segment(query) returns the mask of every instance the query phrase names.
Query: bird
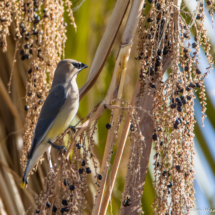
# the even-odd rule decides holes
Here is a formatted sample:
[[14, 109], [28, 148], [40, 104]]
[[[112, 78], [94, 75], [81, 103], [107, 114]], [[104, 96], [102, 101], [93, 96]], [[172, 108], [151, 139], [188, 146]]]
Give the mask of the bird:
[[41, 109], [36, 126], [34, 131], [33, 138], [31, 143], [31, 147], [28, 154], [28, 161], [23, 177], [20, 187], [24, 189], [28, 181], [27, 179], [28, 175], [36, 164], [45, 151], [47, 151], [48, 160], [51, 166], [50, 151], [52, 147], [60, 151], [65, 150], [65, 146], [58, 146], [53, 143], [57, 138], [57, 136], [65, 131], [69, 126], [75, 133], [75, 127], [70, 125], [78, 110], [79, 106], [79, 91], [76, 79], [80, 71], [88, 67], [88, 66], [82, 63], [75, 60], [69, 59], [64, 59], [58, 63], [55, 71], [51, 88], [49, 93]]

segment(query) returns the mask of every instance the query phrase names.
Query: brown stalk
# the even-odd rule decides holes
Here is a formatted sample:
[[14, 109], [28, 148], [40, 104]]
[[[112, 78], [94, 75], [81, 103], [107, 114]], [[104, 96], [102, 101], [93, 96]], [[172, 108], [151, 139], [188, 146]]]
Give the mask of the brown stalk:
[[[180, 10], [181, 0], [174, 0], [173, 2], [176, 7], [174, 9], [174, 32], [175, 30], [174, 36], [177, 43], [178, 45], [179, 37], [179, 14]], [[173, 207], [172, 205], [173, 211], [174, 211], [175, 207], [176, 209], [178, 204], [175, 200], [175, 195], [177, 192], [174, 187], [172, 190], [171, 196], [172, 196]], [[173, 184], [175, 184], [175, 177], [173, 177]], [[174, 170], [175, 171], [173, 167], [173, 176], [175, 176]], [[173, 166], [174, 164], [174, 158], [173, 160]], [[179, 50], [179, 47], [176, 48]], [[179, 54], [178, 55], [179, 57]], [[176, 146], [175, 147], [176, 149]]]
[[[24, 209], [20, 194], [19, 193], [16, 185], [15, 180], [13, 176], [8, 170], [9, 168], [7, 163], [6, 158], [2, 150], [2, 148], [0, 145], [0, 155], [1, 161], [0, 159], [1, 165], [5, 167], [1, 169], [1, 184], [3, 180], [4, 181], [6, 189], [7, 189], [8, 195], [10, 199], [10, 206], [11, 204], [14, 209], [12, 210], [16, 210], [16, 214], [23, 214], [25, 210]], [[5, 196], [2, 196], [3, 201], [5, 201]], [[2, 183], [1, 186], [3, 186]], [[1, 164], [3, 163], [4, 165]], [[2, 187], [1, 188], [2, 190]]]
[[120, 27], [130, 1], [131, 0], [117, 0], [117, 1], [110, 19], [105, 32], [99, 45], [97, 50], [92, 64], [91, 67], [87, 81], [80, 89], [79, 92], [80, 96], [80, 100], [81, 100], [94, 84], [98, 77], [107, 59], [117, 34]]
[[[140, 183], [143, 186], [145, 182], [145, 179], [148, 167], [149, 158], [151, 149], [152, 139], [153, 123], [151, 117], [147, 113], [142, 111], [139, 115], [140, 119], [140, 127], [142, 134], [145, 138], [145, 147], [141, 161], [142, 166], [141, 167], [141, 179], [139, 182], [137, 179], [136, 183], [139, 187]], [[133, 170], [128, 169], [126, 179], [124, 191], [124, 193], [128, 193], [132, 202], [131, 206], [126, 208], [122, 206], [121, 207], [120, 215], [129, 214], [138, 214], [136, 210], [139, 203], [139, 201], [134, 201], [132, 200], [136, 198], [133, 194], [131, 186], [130, 188], [129, 185], [132, 176], [131, 171]], [[139, 105], [141, 107], [145, 110], [151, 114], [152, 110], [153, 99], [152, 95], [154, 94], [154, 89], [148, 96], [148, 92], [146, 92], [144, 96], [141, 99]], [[138, 159], [136, 159], [135, 162], [134, 168], [137, 167], [138, 163]], [[126, 188], [129, 187], [129, 189]]]
[[[150, 116], [152, 112], [154, 95], [155, 90], [151, 90], [150, 93], [147, 91], [145, 91], [143, 96], [140, 99], [139, 107], [140, 106], [145, 111], [141, 111], [139, 112], [140, 122], [140, 127], [142, 134], [145, 138], [145, 148], [140, 162], [141, 164], [141, 175], [136, 182], [136, 186], [142, 185], [142, 189], [144, 188], [145, 180], [148, 168], [149, 160], [151, 151], [152, 141], [152, 136], [154, 125], [153, 127], [153, 122], [151, 116]], [[125, 183], [124, 192], [129, 194], [132, 201], [132, 206], [128, 207], [125, 208], [125, 207], [121, 205], [121, 208], [120, 215], [132, 214], [130, 215], [138, 214], [137, 211], [139, 203], [139, 201], [134, 201], [135, 197], [135, 193], [131, 190], [134, 188], [128, 186], [130, 182], [132, 176], [131, 169], [128, 169]], [[170, 65], [171, 63], [171, 57], [169, 56], [164, 59], [163, 64], [165, 66], [162, 71], [163, 75]], [[136, 158], [135, 164], [134, 168], [137, 168], [138, 162], [138, 158]], [[157, 84], [155, 85], [159, 87], [160, 83], [157, 83], [158, 81], [155, 83]], [[159, 80], [156, 76], [155, 80]], [[137, 100], [138, 99], [136, 99], [135, 104]]]
[[[15, 181], [16, 181], [19, 186], [22, 180], [22, 178], [14, 171], [8, 167], [5, 163], [0, 160], [0, 162], [1, 166], [5, 168], [5, 170], [9, 172], [13, 177]], [[34, 202], [34, 200], [32, 196], [32, 195], [36, 196], [37, 194], [30, 188], [26, 189], [23, 190], [23, 191], [32, 203]]]
[[[145, 138], [145, 148], [142, 156], [140, 161], [141, 165], [141, 169], [140, 176], [139, 178], [138, 176], [134, 186], [137, 187], [141, 185], [143, 191], [144, 188], [146, 176], [148, 168], [149, 160], [151, 151], [152, 143], [152, 137], [154, 125], [153, 126], [153, 121], [151, 115], [153, 108], [153, 102], [155, 94], [155, 90], [151, 90], [150, 93], [146, 90], [143, 96], [142, 95], [140, 99], [139, 106], [146, 111], [141, 111], [139, 112], [140, 122], [140, 126], [142, 134]], [[135, 198], [135, 194], [132, 189], [134, 187], [130, 187], [129, 184], [131, 180], [132, 175], [132, 171], [133, 170], [129, 169], [128, 170], [125, 183], [124, 192], [124, 193], [128, 193], [132, 202], [131, 206], [125, 208], [122, 204], [121, 206], [120, 215], [127, 215], [125, 214], [133, 215], [137, 215], [138, 213], [139, 200]], [[171, 57], [171, 53], [169, 53], [163, 60], [163, 67], [161, 77], [169, 67], [171, 63], [172, 59]], [[160, 85], [160, 79], [158, 75], [157, 77], [155, 77], [157, 89]], [[135, 165], [133, 166], [134, 170], [139, 165], [138, 160], [138, 156], [135, 161]], [[146, 85], [148, 84], [150, 83], [146, 83]]]
[[[121, 99], [123, 91], [124, 82], [126, 74], [128, 60], [130, 55], [131, 48], [133, 44], [133, 40], [136, 30], [141, 13], [144, 1], [142, 0], [137, 1], [137, 0], [132, 2], [132, 5], [122, 38], [122, 44], [120, 48], [119, 54], [116, 61], [114, 72], [118, 70], [122, 70], [120, 79], [120, 82], [119, 87], [117, 92], [114, 92], [114, 94], [117, 94], [116, 99]], [[102, 199], [106, 183], [106, 180], [110, 162], [111, 157], [111, 153], [113, 145], [114, 137], [114, 133], [117, 128], [118, 124], [118, 120], [119, 110], [118, 108], [113, 110], [113, 122], [112, 129], [109, 130], [105, 147], [105, 151], [104, 154], [101, 168], [102, 176], [100, 187], [96, 195], [96, 202], [93, 209], [93, 215], [103, 214], [104, 213], [100, 213], [101, 203], [102, 205]], [[109, 91], [112, 91], [111, 85], [110, 85], [106, 98], [110, 101], [111, 101], [112, 93], [109, 93]], [[117, 78], [119, 79], [119, 75]], [[117, 106], [118, 102], [116, 102]]]
[[[106, 214], [107, 209], [110, 199], [113, 188], [114, 185], [121, 160], [124, 149], [126, 143], [127, 137], [129, 131], [130, 123], [130, 118], [131, 120], [130, 114], [127, 114], [127, 115], [121, 137], [117, 150], [116, 154], [112, 168], [111, 173], [110, 171], [110, 176], [107, 183], [107, 189], [106, 189], [102, 203], [100, 214]], [[132, 107], [134, 104], [135, 99], [137, 92], [138, 94], [139, 81], [137, 81], [131, 103]]]
[[0, 93], [4, 99], [13, 115], [17, 121], [17, 122], [21, 129], [22, 127], [23, 129], [23, 125], [22, 120], [21, 120], [18, 112], [17, 109], [13, 103], [1, 79], [0, 80]]
[[61, 175], [61, 171], [59, 171], [56, 177], [55, 182], [55, 186], [53, 194], [53, 196], [50, 202], [51, 202], [51, 206], [48, 211], [48, 215], [51, 215], [52, 214], [53, 204], [54, 206], [54, 201], [56, 196], [58, 185], [59, 180]]
[[12, 203], [11, 205], [11, 196], [9, 192], [8, 191], [6, 182], [1, 172], [0, 173], [0, 178], [1, 184], [0, 195], [3, 199], [5, 208], [7, 212], [8, 215], [12, 215], [17, 214], [17, 212], [15, 207]]
[[[109, 87], [109, 89], [104, 100], [103, 101], [103, 107], [105, 107], [105, 104], [109, 104], [111, 101], [115, 96], [115, 94], [117, 94], [117, 98], [121, 98], [121, 96], [123, 88], [122, 86], [124, 83], [126, 72], [127, 67], [126, 67], [131, 48], [131, 44], [127, 44], [129, 45], [122, 45], [119, 54], [117, 58], [114, 70], [114, 74], [112, 78], [112, 81]], [[108, 169], [108, 165], [107, 167], [106, 163], [109, 163], [109, 148], [112, 143], [112, 141], [113, 133], [108, 132], [104, 155], [103, 158], [102, 167], [101, 165], [102, 178], [99, 191], [98, 191], [96, 203], [94, 207], [92, 215], [99, 214], [100, 206], [101, 206], [102, 196], [104, 190]], [[118, 114], [114, 117], [113, 121], [114, 127], [110, 130], [114, 131], [116, 126], [117, 126]], [[115, 109], [113, 112], [118, 113], [119, 109]]]

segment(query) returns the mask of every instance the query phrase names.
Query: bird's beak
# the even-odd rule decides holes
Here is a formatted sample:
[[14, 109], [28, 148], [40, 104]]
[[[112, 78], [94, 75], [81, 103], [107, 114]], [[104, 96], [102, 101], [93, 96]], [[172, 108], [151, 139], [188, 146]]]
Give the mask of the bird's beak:
[[81, 73], [79, 72], [86, 68], [88, 68], [88, 66], [84, 64], [83, 63], [78, 73]]
[[84, 64], [82, 68], [83, 69], [88, 68], [88, 66]]

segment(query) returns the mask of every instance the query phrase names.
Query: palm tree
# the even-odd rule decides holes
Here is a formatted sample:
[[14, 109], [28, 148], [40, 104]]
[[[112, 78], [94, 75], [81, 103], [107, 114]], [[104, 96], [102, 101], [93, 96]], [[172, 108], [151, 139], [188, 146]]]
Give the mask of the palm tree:
[[[52, 214], [52, 211], [77, 214], [81, 213], [88, 214], [137, 214], [143, 211], [147, 214], [168, 214], [180, 211], [182, 215], [191, 209], [193, 213], [200, 214], [204, 209], [214, 208], [214, 177], [215, 173], [214, 160], [215, 154], [213, 145], [215, 121], [213, 116], [214, 112], [214, 73], [209, 74], [209, 70], [213, 63], [214, 49], [213, 30], [211, 26], [209, 14], [213, 15], [214, 5], [211, 1], [194, 3], [174, 1], [151, 1], [145, 2], [141, 0], [78, 1], [71, 5], [70, 1], [29, 1], [25, 3], [21, 1], [1, 2], [0, 25], [1, 58], [0, 91], [1, 102], [0, 109], [0, 179], [1, 183], [0, 196], [0, 214], [22, 214], [39, 213]], [[52, 152], [52, 159], [55, 164], [55, 175], [50, 171], [46, 157], [41, 165], [37, 165], [37, 170], [31, 177], [27, 189], [23, 190], [19, 188], [35, 124], [42, 105], [48, 93], [56, 64], [62, 58], [76, 59], [89, 65], [91, 70], [82, 73], [78, 79], [80, 90], [80, 107], [73, 124], [79, 123], [77, 133], [62, 134], [57, 143], [67, 146], [67, 153], [62, 155]], [[205, 112], [207, 116], [202, 127], [202, 121]], [[206, 74], [206, 67], [209, 78], [203, 78]], [[206, 36], [204, 25], [208, 32]], [[196, 180], [193, 187], [194, 175]], [[194, 202], [194, 188], [196, 193]], [[79, 150], [78, 143], [82, 146]]]

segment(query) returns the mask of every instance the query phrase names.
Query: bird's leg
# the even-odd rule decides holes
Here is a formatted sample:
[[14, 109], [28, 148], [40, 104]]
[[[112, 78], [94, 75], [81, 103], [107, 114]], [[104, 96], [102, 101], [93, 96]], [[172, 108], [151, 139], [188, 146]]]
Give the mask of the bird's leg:
[[64, 146], [59, 146], [54, 144], [49, 140], [48, 142], [52, 147], [56, 149], [61, 153], [61, 150], [62, 148], [65, 153], [66, 151], [66, 150]]
[[54, 173], [54, 169], [52, 163], [50, 154], [51, 152], [51, 147], [49, 147], [47, 151], [47, 157], [51, 171]]

